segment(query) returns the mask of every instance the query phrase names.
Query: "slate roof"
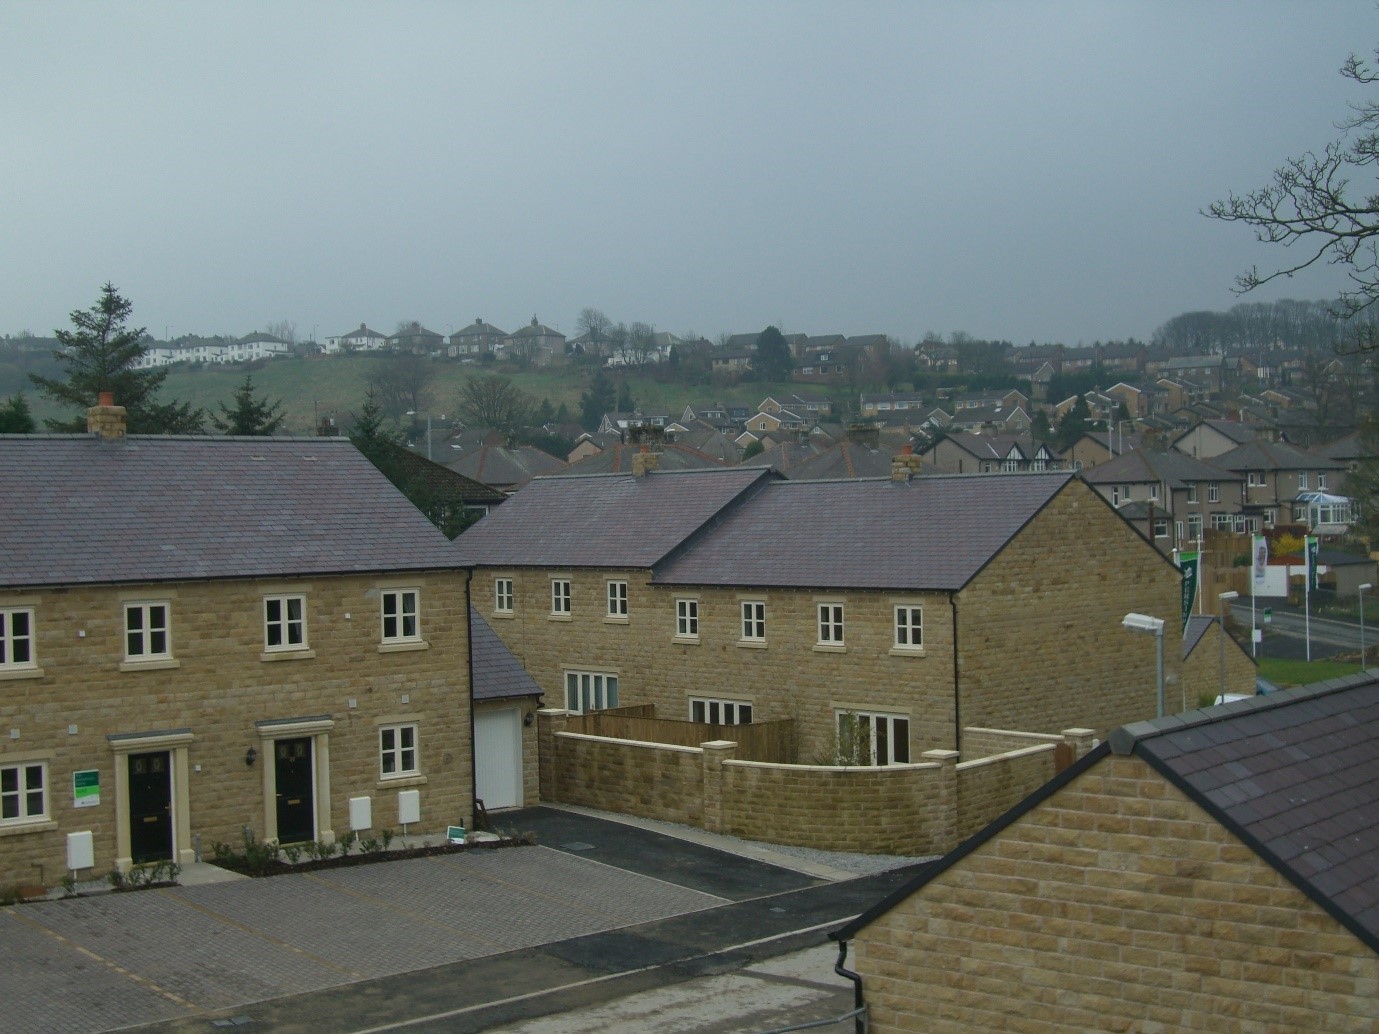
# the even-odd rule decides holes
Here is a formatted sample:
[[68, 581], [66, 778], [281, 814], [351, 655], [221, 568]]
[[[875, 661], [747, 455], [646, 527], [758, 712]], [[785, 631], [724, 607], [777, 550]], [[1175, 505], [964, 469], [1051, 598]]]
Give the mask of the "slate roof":
[[[600, 452], [571, 464], [563, 473], [570, 475], [586, 475], [631, 472], [635, 455], [640, 451], [641, 445], [630, 443], [615, 443], [609, 445]], [[659, 447], [661, 471], [715, 468], [725, 466], [727, 462], [686, 444], [666, 442]]]
[[[784, 472], [789, 480], [822, 480], [890, 477], [894, 450], [873, 448], [859, 442], [844, 440], [801, 459]], [[920, 474], [929, 475], [945, 473], [941, 468], [922, 460]]]
[[455, 541], [455, 546], [472, 563], [488, 566], [649, 568], [742, 496], [775, 476], [761, 469], [719, 468], [705, 471], [658, 471], [639, 477], [628, 474], [546, 477], [535, 479], [500, 508], [466, 530]]
[[488, 485], [517, 489], [524, 486], [534, 477], [561, 469], [566, 465], [565, 461], [532, 446], [522, 445], [510, 448], [485, 441], [478, 448], [463, 452], [457, 457], [450, 459], [445, 465], [456, 472]]
[[477, 609], [471, 606], [469, 611], [472, 672], [472, 697], [476, 700], [508, 699], [518, 697], [540, 696], [543, 692], [505, 645]]
[[1373, 747], [1379, 732], [1379, 681], [1371, 675], [1359, 675], [1186, 714], [1127, 726], [1111, 734], [1112, 750], [1140, 755], [1313, 899], [1371, 946], [1379, 951], [1379, 753]]
[[1083, 472], [1084, 479], [1093, 484], [1152, 482], [1164, 482], [1172, 489], [1185, 488], [1189, 483], [1214, 482], [1240, 482], [1243, 475], [1173, 450], [1159, 451], [1138, 448], [1117, 456]]
[[[786, 481], [767, 484], [745, 504], [724, 515], [711, 534], [700, 537], [653, 573], [654, 583], [770, 587], [812, 587], [946, 591], [960, 589], [1073, 478], [1069, 472], [920, 477], [912, 480]], [[781, 530], [799, 526], [803, 514], [807, 522], [799, 534]]]
[[346, 439], [130, 436], [113, 442], [90, 435], [0, 435], [0, 586], [13, 587], [457, 568], [465, 565], [446, 538]]
[[1379, 735], [1379, 680], [1366, 673], [1117, 728], [1106, 741], [1001, 817], [829, 937], [844, 942], [1081, 775], [1109, 753], [1135, 754], [1144, 760], [1370, 948], [1379, 953], [1379, 754], [1373, 747]]
[[1345, 469], [1346, 463], [1307, 452], [1285, 443], [1254, 440], [1214, 457], [1212, 462], [1223, 468], [1236, 471], [1265, 470], [1300, 470], [1304, 471]]

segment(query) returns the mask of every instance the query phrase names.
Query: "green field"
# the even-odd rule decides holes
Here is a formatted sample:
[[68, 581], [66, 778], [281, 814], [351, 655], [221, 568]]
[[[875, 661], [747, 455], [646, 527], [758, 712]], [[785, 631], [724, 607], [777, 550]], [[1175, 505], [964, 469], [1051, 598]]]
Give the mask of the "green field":
[[[389, 359], [370, 355], [272, 360], [255, 366], [252, 372], [256, 388], [266, 398], [283, 401], [287, 433], [310, 434], [317, 418], [333, 415], [346, 427], [351, 413], [357, 411], [372, 379]], [[437, 361], [427, 395], [427, 406], [436, 419], [454, 414], [460, 389], [466, 378], [502, 373], [537, 402], [548, 398], [554, 408], [567, 403], [573, 419], [578, 417], [580, 394], [586, 390], [594, 371], [590, 367], [562, 365], [519, 372]], [[755, 407], [765, 396], [799, 390], [801, 386], [753, 382], [713, 386], [662, 382], [648, 375], [632, 375], [609, 371], [615, 385], [627, 380], [634, 399], [643, 412], [665, 412], [677, 416], [687, 403], [721, 401]], [[164, 400], [179, 399], [218, 413], [217, 403], [227, 403], [247, 372], [242, 365], [171, 366], [161, 396]], [[56, 409], [32, 390], [25, 391], [36, 418], [73, 415]]]
[[1360, 670], [1358, 662], [1341, 662], [1325, 660], [1310, 661], [1278, 659], [1263, 657], [1258, 660], [1258, 675], [1283, 688], [1308, 684], [1342, 676], [1357, 674]]

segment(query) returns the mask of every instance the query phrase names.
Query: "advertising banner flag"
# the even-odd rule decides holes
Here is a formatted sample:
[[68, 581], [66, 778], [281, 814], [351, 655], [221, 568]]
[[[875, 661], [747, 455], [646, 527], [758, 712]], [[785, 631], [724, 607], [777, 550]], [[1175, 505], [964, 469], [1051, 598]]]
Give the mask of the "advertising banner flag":
[[1309, 592], [1315, 592], [1318, 588], [1318, 567], [1319, 541], [1316, 536], [1306, 536], [1307, 587]]
[[1253, 563], [1253, 575], [1254, 593], [1258, 595], [1264, 586], [1267, 572], [1268, 558], [1268, 547], [1267, 538], [1262, 535], [1253, 536], [1253, 547], [1252, 551]]
[[1179, 554], [1179, 564], [1182, 576], [1182, 624], [1185, 629], [1192, 612], [1198, 589], [1200, 562], [1200, 554], [1196, 552], [1185, 552]]

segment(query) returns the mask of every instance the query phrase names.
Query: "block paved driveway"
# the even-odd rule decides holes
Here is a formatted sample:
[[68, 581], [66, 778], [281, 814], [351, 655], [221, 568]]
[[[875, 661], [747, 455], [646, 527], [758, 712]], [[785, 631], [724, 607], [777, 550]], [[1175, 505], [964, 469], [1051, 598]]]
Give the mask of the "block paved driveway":
[[279, 877], [56, 901], [0, 909], [0, 997], [5, 1031], [96, 1031], [182, 1018], [329, 987], [440, 966], [711, 908], [731, 899], [586, 857], [588, 844], [563, 851], [558, 844], [488, 850]]

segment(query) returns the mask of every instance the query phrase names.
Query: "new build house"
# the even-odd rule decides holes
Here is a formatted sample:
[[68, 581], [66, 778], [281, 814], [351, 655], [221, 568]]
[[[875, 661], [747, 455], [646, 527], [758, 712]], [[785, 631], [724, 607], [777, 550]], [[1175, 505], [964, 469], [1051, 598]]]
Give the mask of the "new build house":
[[[455, 545], [476, 568], [472, 591], [475, 606], [555, 706], [577, 713], [630, 704], [652, 704], [658, 716], [733, 724], [793, 718], [802, 762], [834, 757], [840, 729], [861, 729], [866, 759], [876, 765], [907, 762], [932, 749], [962, 750], [963, 729], [976, 726], [1050, 732], [1081, 725], [1100, 732], [1155, 713], [1154, 645], [1120, 627], [1128, 611], [1173, 617], [1179, 599], [1178, 572], [1095, 493], [1068, 473], [911, 477], [917, 457], [897, 457], [892, 479], [786, 482], [768, 470], [658, 471], [650, 453], [632, 474], [540, 478], [459, 538]], [[1181, 640], [1171, 619], [1167, 631], [1170, 673], [1177, 667]]]
[[467, 820], [473, 807], [467, 570], [450, 542], [345, 439], [124, 436], [124, 408], [109, 404], [92, 408], [88, 435], [0, 436], [0, 808], [0, 883], [55, 883], [68, 870], [69, 844], [86, 845], [85, 879], [143, 862], [186, 862], [218, 841], [238, 842], [245, 827], [261, 840], [308, 843], [418, 821], [432, 829]]

